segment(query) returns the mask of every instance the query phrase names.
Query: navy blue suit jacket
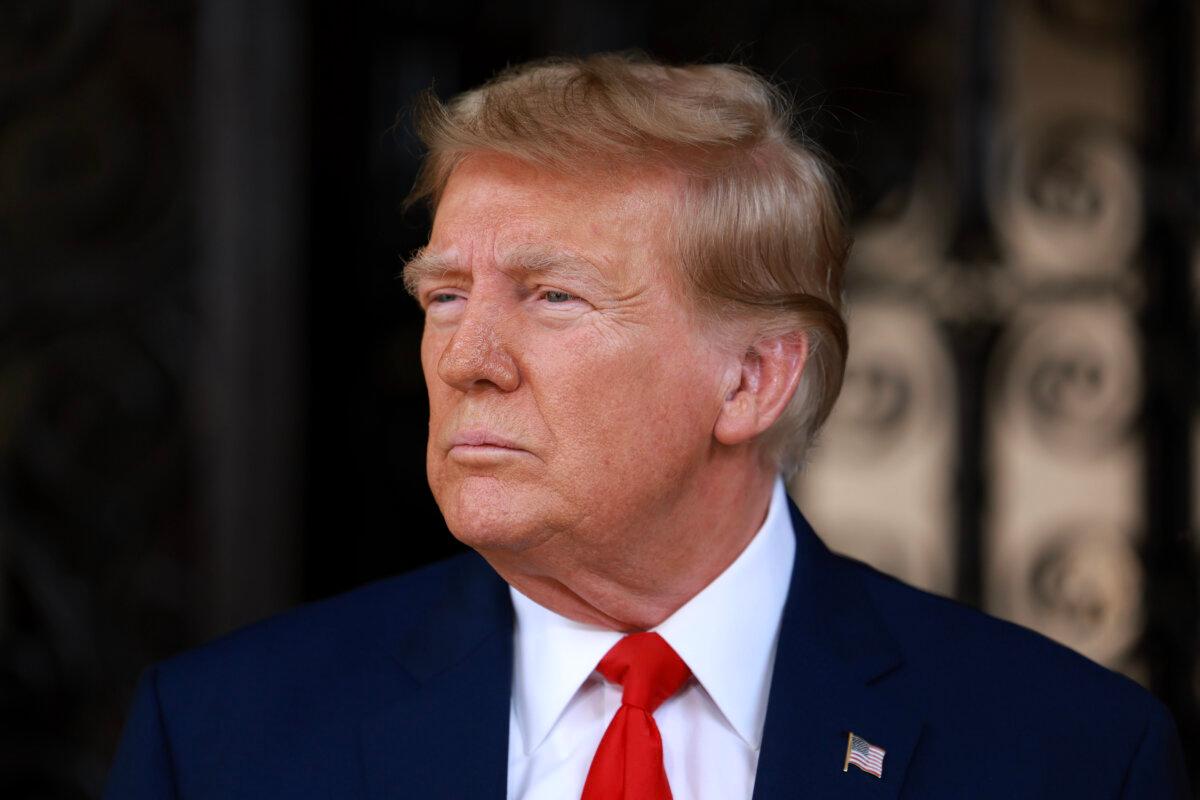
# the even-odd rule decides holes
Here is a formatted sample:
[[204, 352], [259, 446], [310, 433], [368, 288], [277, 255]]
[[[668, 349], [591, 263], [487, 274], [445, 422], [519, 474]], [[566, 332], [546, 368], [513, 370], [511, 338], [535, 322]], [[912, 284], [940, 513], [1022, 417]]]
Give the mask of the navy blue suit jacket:
[[[1177, 734], [1166, 709], [1137, 685], [1035, 634], [909, 587], [857, 562], [830, 553], [793, 508], [798, 543], [792, 582], [784, 611], [754, 798], [934, 799], [1033, 798], [1183, 798], [1188, 796]], [[513, 613], [506, 585], [480, 557], [469, 554], [268, 620], [148, 669], [140, 683], [107, 789], [107, 799], [233, 798], [503, 798], [506, 791]], [[882, 779], [843, 766], [848, 730], [887, 750]]]

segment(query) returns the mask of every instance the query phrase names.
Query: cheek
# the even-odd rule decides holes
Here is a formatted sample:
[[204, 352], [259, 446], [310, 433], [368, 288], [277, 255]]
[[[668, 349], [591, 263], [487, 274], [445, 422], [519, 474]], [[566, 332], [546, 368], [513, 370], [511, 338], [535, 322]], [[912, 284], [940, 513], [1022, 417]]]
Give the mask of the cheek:
[[420, 360], [427, 387], [432, 387], [437, 377], [437, 361], [442, 349], [442, 344], [439, 337], [426, 326], [422, 335], [420, 347]]
[[427, 391], [429, 409], [426, 466], [429, 483], [436, 493], [440, 479], [441, 458], [435, 458], [435, 447], [436, 435], [449, 411], [451, 396], [445, 383], [437, 375], [437, 365], [442, 345], [427, 332], [422, 336], [421, 349], [421, 364]]
[[444, 337], [433, 334], [428, 331], [422, 336], [420, 356], [423, 374], [430, 406], [431, 419], [435, 419], [444, 408], [448, 395], [447, 386], [438, 375], [438, 366], [445, 344]]
[[546, 387], [539, 403], [555, 436], [573, 458], [592, 466], [616, 467], [673, 452], [699, 451], [708, 447], [718, 405], [712, 400], [718, 393], [713, 375], [716, 367], [709, 355], [686, 343], [666, 344], [662, 338], [613, 349], [578, 347], [561, 349], [553, 361], [541, 359], [539, 365], [553, 365], [552, 372], [539, 370], [542, 385]]

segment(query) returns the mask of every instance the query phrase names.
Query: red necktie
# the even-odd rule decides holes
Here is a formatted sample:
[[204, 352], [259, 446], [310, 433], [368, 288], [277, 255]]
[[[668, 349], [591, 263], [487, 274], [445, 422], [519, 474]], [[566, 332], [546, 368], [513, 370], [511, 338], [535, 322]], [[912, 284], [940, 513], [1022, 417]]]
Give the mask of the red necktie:
[[671, 800], [672, 796], [664, 768], [661, 736], [652, 715], [656, 708], [679, 689], [691, 674], [690, 669], [660, 635], [646, 632], [625, 636], [601, 660], [597, 669], [608, 680], [623, 686], [622, 704], [604, 734], [589, 769], [581, 800]]

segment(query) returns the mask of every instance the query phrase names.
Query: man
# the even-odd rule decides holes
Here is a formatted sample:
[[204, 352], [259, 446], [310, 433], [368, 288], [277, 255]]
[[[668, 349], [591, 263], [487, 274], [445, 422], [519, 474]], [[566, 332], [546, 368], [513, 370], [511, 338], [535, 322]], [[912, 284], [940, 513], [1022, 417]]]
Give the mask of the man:
[[1176, 734], [1166, 710], [1137, 686], [1038, 636], [923, 593], [827, 551], [785, 497], [780, 474], [797, 466], [837, 395], [847, 348], [838, 300], [847, 241], [830, 174], [816, 155], [790, 137], [785, 105], [766, 82], [734, 66], [671, 68], [615, 55], [519, 66], [445, 107], [430, 100], [421, 119], [429, 154], [414, 194], [436, 211], [430, 241], [406, 267], [405, 280], [427, 315], [421, 357], [431, 401], [427, 476], [452, 533], [477, 552], [285, 615], [150, 669], [143, 678], [110, 782], [108, 797], [719, 798], [1181, 798], [1187, 795]]

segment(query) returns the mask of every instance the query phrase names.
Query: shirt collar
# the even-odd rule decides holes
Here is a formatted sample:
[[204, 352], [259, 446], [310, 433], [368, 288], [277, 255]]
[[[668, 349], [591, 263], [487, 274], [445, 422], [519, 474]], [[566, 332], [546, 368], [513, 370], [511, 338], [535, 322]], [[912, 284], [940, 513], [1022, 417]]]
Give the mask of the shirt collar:
[[736, 560], [718, 577], [654, 630], [676, 650], [739, 736], [753, 749], [760, 747], [779, 627], [793, 568], [795, 543], [784, 485], [781, 478], [776, 483], [766, 519], [757, 534]]
[[509, 586], [515, 612], [513, 697], [516, 720], [522, 734], [525, 754], [529, 755], [540, 746], [571, 699], [594, 670], [602, 657], [623, 636], [620, 632], [571, 620], [543, 607]]
[[[655, 629], [678, 653], [738, 735], [754, 750], [760, 746], [781, 616], [791, 577], [796, 546], [782, 478], [776, 481], [765, 521], [749, 544], [726, 570]], [[607, 651], [624, 635], [619, 632], [570, 620], [544, 608], [510, 587], [516, 618], [514, 656], [513, 704], [527, 756], [538, 748], [570, 701]]]

